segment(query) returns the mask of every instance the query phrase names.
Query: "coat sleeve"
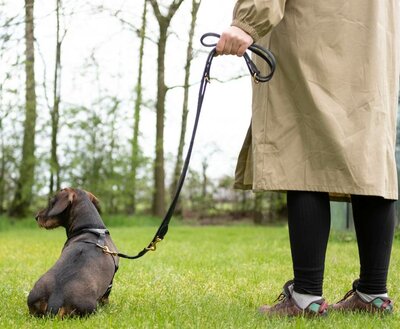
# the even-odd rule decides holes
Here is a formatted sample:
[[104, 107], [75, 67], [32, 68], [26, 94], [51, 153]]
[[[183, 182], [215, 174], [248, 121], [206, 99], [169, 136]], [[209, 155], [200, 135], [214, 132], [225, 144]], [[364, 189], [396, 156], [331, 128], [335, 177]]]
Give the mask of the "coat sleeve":
[[265, 35], [283, 19], [286, 0], [237, 0], [233, 13], [233, 17], [232, 26], [237, 26], [247, 33], [256, 41]]

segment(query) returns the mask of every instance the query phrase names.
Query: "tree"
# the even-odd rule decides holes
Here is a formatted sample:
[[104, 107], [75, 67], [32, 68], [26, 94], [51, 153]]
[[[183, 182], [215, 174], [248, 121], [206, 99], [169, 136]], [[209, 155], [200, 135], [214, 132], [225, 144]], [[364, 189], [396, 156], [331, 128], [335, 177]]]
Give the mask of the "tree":
[[139, 162], [139, 140], [138, 142], [139, 134], [140, 111], [142, 104], [142, 76], [143, 66], [144, 48], [144, 44], [146, 32], [146, 22], [147, 4], [148, 0], [144, 0], [144, 6], [142, 14], [142, 23], [141, 28], [139, 32], [140, 38], [139, 57], [138, 76], [136, 86], [136, 97], [134, 111], [134, 122], [132, 143], [131, 166], [131, 184], [129, 193], [131, 196], [131, 202], [127, 209], [128, 213], [132, 214], [136, 212], [137, 192], [137, 173]]
[[25, 86], [25, 114], [24, 131], [21, 162], [19, 168], [19, 178], [17, 182], [16, 190], [13, 201], [9, 210], [9, 215], [16, 217], [21, 217], [26, 214], [31, 201], [32, 193], [32, 187], [34, 182], [35, 156], [34, 152], [35, 146], [36, 109], [35, 75], [34, 66], [35, 62], [34, 49], [34, 0], [25, 0], [25, 41], [26, 45], [25, 52], [25, 71], [26, 75]]
[[182, 114], [180, 136], [178, 147], [177, 158], [174, 171], [173, 178], [171, 186], [171, 193], [174, 194], [177, 187], [178, 182], [182, 168], [183, 160], [183, 151], [185, 143], [185, 139], [187, 124], [188, 108], [189, 88], [190, 70], [193, 57], [193, 40], [197, 18], [197, 14], [202, 0], [192, 0], [192, 4], [191, 21], [189, 32], [189, 39], [186, 51], [185, 78], [184, 76], [184, 94], [182, 110]]
[[[10, 156], [10, 150], [5, 143], [5, 140], [3, 132], [3, 123], [8, 113], [3, 116], [1, 112], [0, 117], [0, 133], [1, 131], [0, 138], [0, 214], [4, 212], [5, 208], [6, 189], [7, 185], [6, 183], [7, 161]], [[2, 93], [2, 85], [0, 85], [0, 96]]]
[[[0, 214], [5, 212], [9, 200], [9, 191], [12, 190], [12, 180], [10, 175], [13, 171], [12, 165], [15, 165], [14, 154], [15, 145], [12, 145], [11, 140], [15, 138], [14, 132], [10, 133], [8, 118], [13, 108], [17, 108], [16, 104], [11, 104], [9, 100], [6, 102], [4, 95], [9, 94], [16, 95], [17, 91], [9, 86], [7, 84], [13, 75], [12, 68], [9, 67], [5, 70], [5, 64], [2, 68], [4, 76], [1, 74], [0, 87]], [[10, 49], [10, 42], [11, 36], [16, 34], [13, 28], [18, 24], [16, 21], [19, 16], [14, 16], [2, 15], [0, 18], [0, 62], [4, 64], [6, 55]], [[14, 67], [19, 66], [19, 56], [11, 56], [15, 58]], [[0, 11], [4, 12], [4, 8], [5, 4], [2, 0], [0, 3]]]
[[60, 167], [57, 154], [58, 143], [59, 117], [60, 93], [61, 71], [61, 50], [62, 42], [63, 38], [60, 33], [60, 18], [61, 0], [56, 0], [56, 42], [54, 75], [53, 86], [53, 105], [51, 111], [51, 148], [50, 169], [50, 173], [49, 194], [53, 195], [54, 191], [60, 189]]
[[183, 1], [184, 0], [173, 0], [169, 7], [168, 7], [166, 15], [162, 15], [158, 2], [155, 0], [149, 0], [152, 7], [159, 26], [158, 52], [157, 63], [157, 89], [156, 112], [156, 141], [155, 152], [154, 175], [154, 187], [152, 207], [152, 214], [158, 216], [162, 216], [165, 210], [165, 181], [164, 158], [164, 131], [165, 109], [165, 104], [166, 94], [168, 89], [165, 83], [165, 56], [169, 25], [173, 17], [179, 8]]

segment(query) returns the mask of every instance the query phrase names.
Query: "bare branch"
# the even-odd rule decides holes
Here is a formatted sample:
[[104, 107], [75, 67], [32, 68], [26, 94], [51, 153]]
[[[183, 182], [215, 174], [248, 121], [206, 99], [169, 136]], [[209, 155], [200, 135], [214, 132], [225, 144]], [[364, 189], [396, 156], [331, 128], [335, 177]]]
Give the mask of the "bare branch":
[[185, 0], [174, 0], [169, 9], [168, 13], [166, 17], [167, 18], [169, 22], [175, 14], [177, 10], [178, 10], [180, 6], [183, 2]]
[[153, 8], [154, 13], [157, 19], [160, 19], [158, 18], [164, 17], [161, 13], [160, 8], [159, 10], [159, 6], [156, 0], [149, 0], [149, 1]]
[[[239, 75], [226, 79], [210, 78], [210, 83], [213, 81], [220, 83], [226, 83], [244, 78], [248, 78], [251, 76], [248, 74], [242, 74], [244, 75]], [[175, 86], [170, 86], [166, 88], [169, 90], [171, 90], [180, 88], [184, 88], [184, 85], [173, 85]], [[190, 88], [200, 84], [200, 81], [197, 81], [197, 82], [190, 84], [189, 85]]]
[[46, 61], [44, 55], [41, 50], [40, 44], [35, 39], [36, 48], [38, 51], [38, 53], [43, 65], [43, 83], [42, 83], [44, 94], [45, 101], [48, 108], [51, 109], [50, 101], [47, 92], [47, 87], [46, 83], [47, 79], [47, 70]]

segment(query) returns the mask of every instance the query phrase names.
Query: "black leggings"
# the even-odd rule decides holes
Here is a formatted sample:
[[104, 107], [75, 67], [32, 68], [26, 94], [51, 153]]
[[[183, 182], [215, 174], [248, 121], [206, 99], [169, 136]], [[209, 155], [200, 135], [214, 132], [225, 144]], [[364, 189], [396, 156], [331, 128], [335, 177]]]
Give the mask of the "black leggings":
[[[330, 206], [328, 193], [318, 192], [288, 191], [287, 197], [289, 232], [294, 274], [294, 290], [299, 293], [322, 296], [322, 292], [325, 257], [330, 228]], [[395, 219], [395, 202], [380, 197], [352, 195], [352, 206], [360, 259], [360, 281], [357, 289], [361, 292], [369, 294], [387, 293], [386, 284], [391, 251], [393, 239]]]

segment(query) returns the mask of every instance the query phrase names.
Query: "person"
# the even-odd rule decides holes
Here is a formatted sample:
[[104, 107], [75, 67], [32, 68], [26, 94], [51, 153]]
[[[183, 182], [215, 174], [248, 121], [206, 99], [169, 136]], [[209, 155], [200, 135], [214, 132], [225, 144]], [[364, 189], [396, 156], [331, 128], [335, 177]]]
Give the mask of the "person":
[[[399, 2], [395, 0], [380, 1], [344, 0], [314, 1], [302, 0], [238, 0], [234, 6], [232, 24], [224, 30], [216, 46], [217, 55], [242, 55], [253, 42], [269, 48], [277, 59], [277, 70], [269, 83], [253, 84], [252, 116], [251, 124], [238, 159], [235, 182], [235, 188], [287, 192], [288, 226], [294, 278], [284, 285], [282, 298], [273, 306], [261, 306], [260, 311], [267, 315], [323, 315], [332, 310], [390, 313], [394, 307], [387, 291], [387, 280], [395, 223], [395, 202], [398, 193], [395, 157], [396, 117], [398, 100], [399, 56]], [[323, 284], [325, 257], [330, 227], [330, 200], [351, 201], [359, 254], [360, 272], [351, 289], [340, 302], [329, 306], [323, 297]], [[255, 63], [264, 72], [263, 63], [255, 58]]]

